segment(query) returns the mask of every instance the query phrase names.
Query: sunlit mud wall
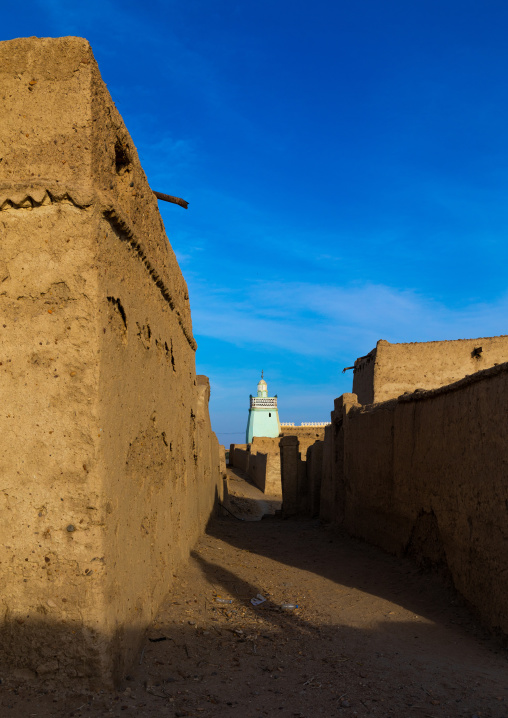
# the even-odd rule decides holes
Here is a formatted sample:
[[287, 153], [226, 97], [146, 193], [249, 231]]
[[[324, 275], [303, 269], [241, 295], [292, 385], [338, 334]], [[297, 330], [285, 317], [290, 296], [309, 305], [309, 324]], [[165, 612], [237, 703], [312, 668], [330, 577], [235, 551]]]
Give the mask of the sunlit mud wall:
[[369, 407], [361, 407], [352, 393], [336, 400], [331, 425], [325, 435], [321, 491], [321, 517], [325, 520], [340, 523], [351, 533], [396, 554], [412, 555], [419, 563], [447, 570], [459, 592], [474, 606], [487, 625], [508, 635], [508, 426], [506, 420], [506, 407], [508, 403], [508, 363], [475, 374], [451, 385], [427, 392], [419, 392]]
[[376, 348], [366, 356], [356, 360], [354, 367], [353, 390], [361, 404], [370, 404], [385, 401], [419, 389], [433, 389], [458, 381], [466, 376], [504, 362], [508, 361], [508, 335], [484, 338], [418, 343], [392, 344], [384, 340], [378, 341]]
[[251, 444], [238, 445], [234, 444], [230, 445], [229, 463], [231, 467], [237, 468], [244, 472], [260, 490], [268, 495], [281, 496], [281, 471], [279, 445], [279, 438], [259, 437], [254, 437]]
[[1, 587], [2, 629], [0, 655], [2, 662], [53, 684], [89, 680], [95, 685], [119, 679], [137, 652], [143, 632], [170, 588], [173, 572], [201, 532], [221, 491], [218, 445], [209, 425], [207, 378], [195, 379], [195, 349], [186, 284], [165, 234], [155, 198], [150, 189], [130, 137], [106, 89], [88, 43], [80, 38], [43, 39], [29, 38], [0, 43], [0, 73], [3, 102], [0, 136], [0, 366], [2, 411], [0, 415]]

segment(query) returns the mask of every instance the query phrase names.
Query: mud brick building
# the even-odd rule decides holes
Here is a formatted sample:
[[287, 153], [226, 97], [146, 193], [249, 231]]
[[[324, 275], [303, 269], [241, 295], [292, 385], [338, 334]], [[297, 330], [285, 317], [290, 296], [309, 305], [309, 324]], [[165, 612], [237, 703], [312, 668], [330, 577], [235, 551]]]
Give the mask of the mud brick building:
[[433, 389], [458, 381], [466, 376], [502, 363], [508, 360], [508, 336], [498, 336], [473, 339], [392, 344], [384, 340], [379, 340], [375, 348], [369, 354], [356, 360], [354, 366], [353, 390], [361, 404], [371, 404], [395, 398], [405, 393], [410, 393], [418, 389], [426, 390]]
[[28, 39], [0, 43], [0, 92], [2, 96], [2, 124], [0, 134], [0, 344], [1, 432], [0, 475], [1, 610], [0, 661], [48, 681], [110, 683], [119, 678], [136, 655], [143, 633], [170, 588], [174, 569], [182, 562], [204, 526], [221, 491], [218, 444], [209, 424], [207, 377], [195, 378], [195, 350], [187, 288], [165, 233], [157, 205], [128, 132], [102, 80], [89, 44], [81, 38]]

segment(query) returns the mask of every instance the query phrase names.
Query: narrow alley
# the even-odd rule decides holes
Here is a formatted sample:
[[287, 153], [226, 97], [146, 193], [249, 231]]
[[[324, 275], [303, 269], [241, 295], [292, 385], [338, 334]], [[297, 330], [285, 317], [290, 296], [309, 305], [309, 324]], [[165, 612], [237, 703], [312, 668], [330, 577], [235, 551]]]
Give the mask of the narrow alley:
[[[138, 716], [142, 718], [195, 716], [257, 718], [264, 716], [311, 718], [319, 716], [423, 717], [501, 718], [508, 715], [508, 668], [506, 651], [477, 625], [473, 617], [441, 579], [421, 571], [407, 560], [400, 560], [310, 520], [281, 520], [272, 514], [255, 521], [256, 494], [252, 487], [242, 487], [240, 476], [230, 477], [230, 506], [249, 520], [238, 520], [229, 514], [213, 520], [178, 577], [167, 601], [146, 638], [142, 655], [118, 691], [66, 697], [57, 693], [43, 696], [2, 685], [1, 715], [16, 718], [28, 716]], [[254, 607], [250, 600], [258, 595], [267, 600]], [[282, 603], [297, 603], [298, 609], [282, 609]]]

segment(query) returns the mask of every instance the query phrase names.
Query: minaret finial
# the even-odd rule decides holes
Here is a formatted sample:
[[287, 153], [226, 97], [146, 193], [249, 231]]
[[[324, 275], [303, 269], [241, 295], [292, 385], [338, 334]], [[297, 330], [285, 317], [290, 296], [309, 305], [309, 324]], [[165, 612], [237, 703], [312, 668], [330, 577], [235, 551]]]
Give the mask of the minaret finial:
[[261, 375], [261, 379], [263, 379], [264, 372], [262, 369]]

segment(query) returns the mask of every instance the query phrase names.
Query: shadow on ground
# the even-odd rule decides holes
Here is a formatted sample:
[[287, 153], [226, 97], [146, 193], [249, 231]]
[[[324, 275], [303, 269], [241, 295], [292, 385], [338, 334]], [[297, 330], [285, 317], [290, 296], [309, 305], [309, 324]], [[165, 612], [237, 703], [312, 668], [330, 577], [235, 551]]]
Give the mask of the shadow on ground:
[[207, 534], [228, 542], [237, 549], [253, 552], [276, 562], [310, 572], [342, 586], [357, 589], [365, 593], [392, 601], [415, 613], [437, 622], [459, 623], [480, 638], [490, 643], [494, 650], [506, 651], [505, 639], [495, 639], [489, 634], [453, 587], [448, 577], [419, 567], [410, 559], [395, 557], [376, 547], [348, 535], [336, 527], [325, 527], [317, 520], [298, 518], [283, 520], [265, 516], [264, 521], [276, 522], [268, 530], [254, 526], [237, 526], [235, 522], [228, 525], [213, 520], [207, 528]]
[[[493, 645], [466, 630], [471, 619], [464, 608], [454, 605], [454, 595], [436, 579], [422, 574], [408, 561], [401, 561], [359, 541], [327, 531], [314, 522], [270, 519], [252, 523], [225, 518], [213, 520], [188, 561], [176, 576], [167, 599], [145, 641], [142, 653], [126, 675], [121, 690], [69, 696], [36, 693], [22, 684], [15, 689], [5, 683], [0, 690], [0, 716], [51, 718], [98, 716], [126, 716], [135, 713], [138, 718], [198, 716], [248, 718], [267, 716], [310, 718], [329, 716], [388, 718], [489, 718], [508, 718], [507, 665], [504, 655], [491, 649]], [[295, 601], [301, 607], [290, 611], [280, 609], [283, 601]], [[256, 607], [249, 600], [260, 592], [267, 601]], [[232, 602], [219, 604], [217, 597]]]

